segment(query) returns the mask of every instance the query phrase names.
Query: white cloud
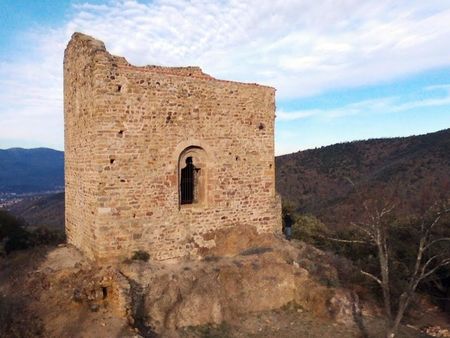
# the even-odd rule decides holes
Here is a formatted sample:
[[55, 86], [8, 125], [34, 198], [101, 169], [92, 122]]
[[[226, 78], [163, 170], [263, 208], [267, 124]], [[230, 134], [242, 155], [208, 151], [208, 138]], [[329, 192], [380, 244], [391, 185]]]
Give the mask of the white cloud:
[[450, 85], [437, 85], [424, 88], [424, 92], [434, 92], [438, 94], [441, 92], [445, 95], [434, 95], [428, 94], [427, 98], [405, 101], [404, 97], [396, 96], [391, 96], [359, 101], [344, 105], [336, 108], [307, 110], [299, 110], [287, 112], [283, 110], [277, 111], [277, 117], [279, 121], [290, 121], [297, 120], [309, 117], [315, 117], [327, 119], [333, 119], [346, 116], [357, 115], [384, 114], [401, 112], [421, 108], [440, 106], [446, 106], [450, 105]]
[[[21, 139], [26, 133], [30, 139], [53, 146], [62, 145], [62, 51], [73, 31], [80, 31], [103, 40], [112, 53], [125, 56], [133, 64], [198, 65], [215, 77], [248, 82], [259, 82], [276, 87], [278, 98], [298, 98], [333, 89], [379, 83], [422, 71], [450, 65], [450, 0], [423, 1], [419, 0], [388, 0], [368, 1], [352, 0], [315, 2], [308, 0], [224, 0], [220, 1], [194, 0], [158, 0], [146, 3], [131, 1], [112, 1], [99, 5], [87, 2], [74, 6], [72, 15], [63, 27], [55, 30], [43, 28], [24, 42], [29, 44], [28, 54], [13, 60], [0, 59], [0, 101], [1, 133], [11, 139]], [[304, 117], [305, 111], [292, 114], [278, 112], [280, 118]], [[329, 116], [347, 113], [339, 111], [329, 112]], [[345, 107], [357, 112], [359, 107]], [[57, 128], [53, 131], [46, 132], [50, 128]]]
[[375, 83], [431, 68], [450, 64], [450, 44], [446, 43], [450, 36], [450, 1], [370, 1], [348, 0], [337, 3], [333, 1], [314, 2], [294, 0], [272, 1], [250, 0], [209, 1], [199, 0], [190, 1], [172, 0], [144, 4], [133, 1], [113, 2], [109, 5], [78, 5], [76, 15], [67, 26], [68, 31], [80, 30], [104, 40], [112, 52], [125, 55], [131, 62], [136, 64], [199, 65], [212, 75], [234, 80], [265, 83], [277, 87], [279, 97], [299, 97], [314, 94], [329, 89]]
[[14, 57], [13, 61], [4, 61], [0, 59], [0, 111], [0, 148], [9, 147], [14, 145], [35, 146], [44, 146], [62, 149], [63, 143], [63, 100], [62, 59], [64, 44], [60, 31], [45, 30], [45, 34], [41, 35], [37, 32], [29, 33], [21, 36], [21, 41], [25, 47]]

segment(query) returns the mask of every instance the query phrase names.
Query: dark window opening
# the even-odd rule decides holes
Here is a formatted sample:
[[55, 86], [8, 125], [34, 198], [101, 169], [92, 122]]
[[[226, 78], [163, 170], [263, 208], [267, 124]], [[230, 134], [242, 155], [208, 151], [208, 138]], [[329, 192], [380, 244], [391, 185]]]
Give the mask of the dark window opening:
[[193, 205], [201, 207], [202, 206], [206, 206], [207, 197], [207, 193], [206, 189], [207, 185], [207, 179], [206, 152], [201, 148], [196, 146], [192, 146], [185, 149], [180, 155], [178, 165], [178, 196], [179, 206], [186, 206]]
[[188, 157], [186, 160], [186, 167], [181, 170], [181, 204], [192, 204], [194, 201], [194, 190], [195, 186], [194, 177], [196, 169], [193, 163], [192, 157]]
[[107, 287], [102, 287], [102, 291], [103, 299], [106, 299], [108, 295], [108, 292]]

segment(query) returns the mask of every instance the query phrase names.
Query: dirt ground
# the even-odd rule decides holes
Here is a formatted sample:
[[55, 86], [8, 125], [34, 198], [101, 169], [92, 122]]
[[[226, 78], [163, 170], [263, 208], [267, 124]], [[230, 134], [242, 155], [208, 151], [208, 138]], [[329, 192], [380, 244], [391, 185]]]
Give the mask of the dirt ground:
[[[369, 320], [365, 320], [363, 326], [348, 326], [315, 317], [310, 313], [299, 308], [292, 304], [281, 309], [254, 314], [247, 315], [233, 322], [214, 326], [191, 327], [180, 330], [180, 336], [184, 338], [204, 338], [208, 337], [225, 338], [298, 338], [326, 338], [330, 337], [337, 338], [384, 338], [383, 333], [384, 321], [379, 318], [374, 318]], [[414, 338], [431, 337], [417, 330], [403, 326], [398, 336], [400, 338]]]
[[[87, 261], [74, 249], [63, 246], [57, 248], [47, 248], [43, 247], [15, 253], [7, 258], [0, 258], [0, 338], [17, 337], [78, 337], [82, 338], [141, 337], [198, 338], [203, 337], [242, 338], [246, 337], [273, 338], [309, 337], [314, 338], [347, 338], [354, 337], [381, 338], [384, 324], [381, 318], [366, 317], [350, 325], [323, 318], [294, 303], [290, 303], [279, 309], [236, 315], [221, 324], [179, 328], [174, 331], [158, 335], [144, 327], [139, 327], [139, 323], [118, 308], [113, 295], [102, 294], [102, 289], [97, 287], [110, 267], [98, 267]], [[411, 325], [402, 327], [398, 338], [430, 337], [419, 331], [426, 325], [432, 324], [450, 328], [449, 318], [435, 309], [425, 312], [416, 312], [408, 321]], [[241, 261], [252, 259], [245, 255]], [[187, 263], [192, 270], [195, 263]]]
[[77, 288], [82, 284], [83, 280], [88, 280], [95, 275], [95, 270], [74, 250], [69, 250], [65, 247], [57, 248], [39, 247], [34, 249], [16, 252], [7, 258], [0, 258], [0, 337], [4, 338], [15, 337], [31, 337], [93, 337], [103, 338], [133, 336], [134, 332], [130, 326], [127, 319], [110, 311], [106, 303], [101, 306], [94, 307], [87, 303], [77, 302], [74, 298]]

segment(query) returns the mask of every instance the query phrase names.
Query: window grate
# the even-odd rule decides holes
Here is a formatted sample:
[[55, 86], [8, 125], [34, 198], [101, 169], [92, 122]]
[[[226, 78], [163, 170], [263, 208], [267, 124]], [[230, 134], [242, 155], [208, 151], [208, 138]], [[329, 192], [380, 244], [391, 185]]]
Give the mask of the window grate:
[[192, 204], [194, 201], [194, 173], [195, 167], [192, 162], [192, 157], [188, 157], [186, 161], [186, 167], [181, 170], [181, 204]]

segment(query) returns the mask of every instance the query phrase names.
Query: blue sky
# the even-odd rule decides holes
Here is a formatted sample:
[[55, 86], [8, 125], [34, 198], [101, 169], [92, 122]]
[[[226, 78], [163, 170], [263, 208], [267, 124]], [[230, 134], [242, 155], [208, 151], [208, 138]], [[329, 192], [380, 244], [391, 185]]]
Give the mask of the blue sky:
[[206, 0], [112, 1], [56, 1], [0, 0], [0, 148], [42, 146], [63, 149], [62, 57], [65, 46], [75, 30], [102, 39], [112, 53], [124, 56], [135, 65], [155, 64], [172, 66], [197, 65], [214, 77], [238, 81], [263, 83], [277, 88], [276, 152], [280, 154], [346, 141], [371, 138], [403, 136], [425, 133], [450, 128], [450, 0], [429, 1], [397, 0], [359, 1], [355, 0], [314, 2], [307, 0], [239, 0], [210, 1]]

